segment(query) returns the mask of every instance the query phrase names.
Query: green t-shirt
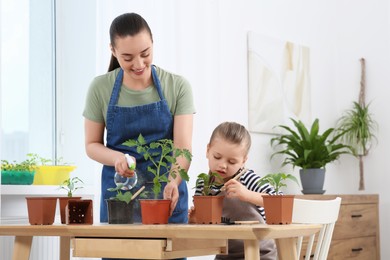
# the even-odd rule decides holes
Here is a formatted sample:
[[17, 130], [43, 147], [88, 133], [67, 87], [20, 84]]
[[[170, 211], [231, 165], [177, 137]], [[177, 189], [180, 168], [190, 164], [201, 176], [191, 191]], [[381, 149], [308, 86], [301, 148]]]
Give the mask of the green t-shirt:
[[[156, 71], [161, 84], [163, 95], [164, 95], [172, 115], [182, 115], [195, 113], [192, 91], [190, 84], [184, 77], [166, 71], [156, 66]], [[83, 116], [90, 120], [101, 123], [105, 123], [106, 121], [107, 110], [113, 87], [116, 77], [119, 72], [119, 68], [103, 75], [95, 77], [91, 83], [87, 95]], [[118, 106], [129, 107], [137, 106], [156, 102], [160, 100], [157, 90], [153, 84], [142, 91], [137, 91], [129, 89], [122, 85], [119, 95]]]

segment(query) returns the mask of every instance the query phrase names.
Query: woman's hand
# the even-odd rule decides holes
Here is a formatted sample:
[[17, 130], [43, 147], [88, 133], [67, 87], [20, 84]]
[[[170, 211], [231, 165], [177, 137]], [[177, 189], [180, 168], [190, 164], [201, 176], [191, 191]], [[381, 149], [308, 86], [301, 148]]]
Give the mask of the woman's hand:
[[170, 181], [170, 183], [169, 181], [165, 187], [163, 195], [165, 200], [166, 199], [170, 199], [171, 200], [170, 209], [170, 215], [172, 215], [173, 211], [175, 208], [179, 198], [179, 194], [178, 187], [177, 183], [174, 181]]
[[[130, 177], [134, 176], [135, 171], [130, 169], [128, 163], [128, 162], [124, 154], [122, 156], [118, 156], [114, 161], [115, 171], [120, 175], [126, 177]], [[135, 158], [131, 156], [135, 164]]]

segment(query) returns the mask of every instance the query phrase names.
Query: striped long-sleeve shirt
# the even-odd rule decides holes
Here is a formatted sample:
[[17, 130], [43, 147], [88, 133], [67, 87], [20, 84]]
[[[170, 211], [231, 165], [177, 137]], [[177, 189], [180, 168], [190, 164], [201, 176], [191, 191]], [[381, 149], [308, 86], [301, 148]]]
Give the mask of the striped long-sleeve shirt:
[[[275, 195], [276, 194], [274, 188], [274, 187], [269, 184], [265, 184], [261, 186], [258, 183], [261, 177], [255, 173], [254, 172], [253, 170], [247, 170], [239, 179], [239, 180], [248, 190], [261, 193], [266, 193], [271, 195]], [[195, 196], [197, 196], [202, 195], [202, 191], [204, 187], [204, 183], [203, 180], [198, 180], [195, 192]], [[221, 189], [223, 185], [214, 185], [212, 186], [211, 187], [211, 191], [212, 195], [217, 195], [221, 192], [220, 188]], [[264, 208], [260, 206], [256, 206], [260, 214], [263, 218], [265, 221], [265, 215]]]

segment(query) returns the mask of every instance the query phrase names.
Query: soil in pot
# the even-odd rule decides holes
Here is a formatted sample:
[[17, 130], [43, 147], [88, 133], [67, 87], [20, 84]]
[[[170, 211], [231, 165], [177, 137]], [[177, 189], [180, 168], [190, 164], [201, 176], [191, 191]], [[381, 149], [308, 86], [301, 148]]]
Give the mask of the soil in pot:
[[267, 224], [291, 224], [292, 220], [292, 214], [294, 198], [294, 195], [269, 195], [267, 196], [263, 196], [264, 208], [265, 209], [266, 221]]
[[66, 224], [65, 209], [65, 208], [67, 205], [69, 200], [78, 200], [82, 198], [80, 197], [58, 197], [60, 206], [60, 210], [61, 222], [62, 224]]
[[32, 225], [52, 225], [54, 222], [56, 207], [57, 201], [57, 197], [26, 197], [27, 203], [29, 222]]
[[93, 224], [93, 206], [92, 200], [70, 199], [72, 200], [69, 200], [65, 208], [65, 214], [66, 224]]
[[140, 201], [141, 209], [142, 224], [168, 224], [168, 221], [170, 213], [170, 206], [171, 200], [161, 199], [153, 200], [155, 199], [142, 199], [138, 201]]
[[223, 206], [223, 202], [224, 196], [193, 196], [194, 205], [195, 209], [194, 215], [195, 223], [198, 224], [217, 224], [221, 223], [222, 212]]
[[133, 222], [133, 209], [134, 203], [133, 199], [129, 204], [123, 201], [114, 200], [106, 199], [108, 214], [108, 223], [111, 224], [132, 224]]

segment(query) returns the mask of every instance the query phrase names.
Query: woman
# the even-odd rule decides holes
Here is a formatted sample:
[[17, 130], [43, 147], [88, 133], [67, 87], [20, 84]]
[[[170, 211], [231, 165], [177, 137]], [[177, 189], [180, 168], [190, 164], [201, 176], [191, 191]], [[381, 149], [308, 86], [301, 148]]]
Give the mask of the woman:
[[[87, 155], [91, 158], [103, 164], [102, 176], [100, 218], [101, 222], [107, 222], [107, 208], [105, 200], [111, 197], [115, 193], [108, 192], [106, 188], [115, 187], [114, 178], [115, 171], [126, 177], [131, 177], [134, 173], [127, 165], [125, 154], [129, 154], [136, 162], [136, 170], [138, 177], [138, 182], [135, 191], [144, 184], [147, 190], [151, 188], [151, 176], [147, 175], [148, 163], [132, 148], [122, 145], [127, 139], [136, 139], [141, 132], [148, 143], [160, 139], [171, 138], [177, 148], [185, 148], [191, 151], [194, 107], [191, 86], [183, 77], [171, 73], [153, 65], [153, 40], [151, 31], [147, 23], [140, 15], [133, 13], [126, 13], [114, 19], [110, 28], [110, 46], [112, 54], [108, 73], [97, 77], [92, 81], [87, 96], [85, 109], [83, 113], [85, 120], [85, 144]], [[172, 199], [170, 223], [187, 223], [188, 198], [186, 183], [177, 176], [165, 186], [163, 194], [165, 199]], [[133, 217], [135, 222], [140, 222], [140, 212], [139, 207]], [[183, 158], [180, 163], [183, 168], [188, 170], [190, 164]], [[106, 143], [103, 142], [106, 128]]]

